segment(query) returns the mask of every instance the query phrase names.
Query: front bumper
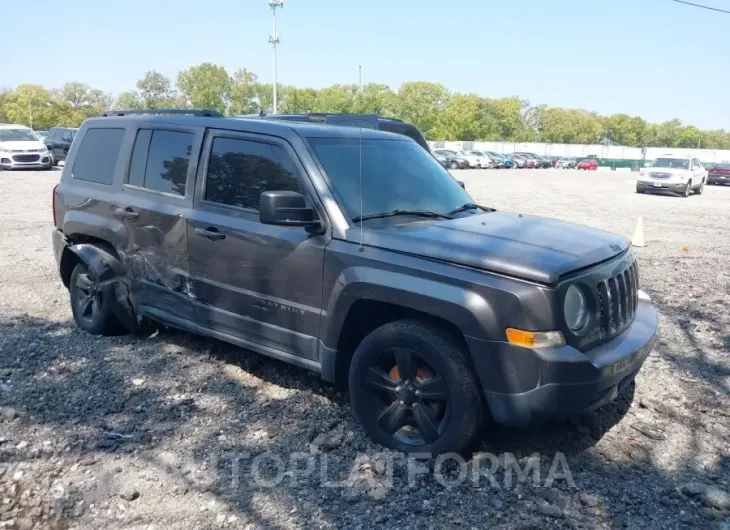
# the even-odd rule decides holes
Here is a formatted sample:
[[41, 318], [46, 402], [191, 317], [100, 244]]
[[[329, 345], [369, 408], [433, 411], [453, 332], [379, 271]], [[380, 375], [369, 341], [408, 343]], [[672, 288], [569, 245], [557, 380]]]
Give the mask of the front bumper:
[[51, 155], [48, 151], [40, 153], [12, 153], [4, 152], [0, 154], [0, 167], [5, 170], [13, 170], [30, 168], [31, 169], [40, 169], [47, 168], [52, 166], [52, 160]]
[[685, 190], [687, 183], [682, 181], [665, 179], [667, 180], [651, 179], [653, 180], [637, 180], [637, 191], [668, 191], [676, 193], [681, 193]]
[[632, 382], [655, 344], [657, 331], [657, 313], [648, 295], [640, 291], [638, 304], [634, 322], [622, 333], [608, 342], [584, 352], [579, 351], [570, 346], [532, 349], [519, 347], [503, 342], [488, 342], [468, 337], [468, 343], [490, 412], [496, 422], [507, 425], [522, 426], [539, 423], [552, 419], [566, 419], [599, 407], [613, 400], [619, 392]]

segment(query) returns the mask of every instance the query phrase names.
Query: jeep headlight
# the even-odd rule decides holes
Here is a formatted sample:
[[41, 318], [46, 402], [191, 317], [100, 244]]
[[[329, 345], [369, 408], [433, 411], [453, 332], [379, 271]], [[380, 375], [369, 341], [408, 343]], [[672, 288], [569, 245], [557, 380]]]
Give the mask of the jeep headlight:
[[586, 299], [582, 291], [574, 285], [571, 285], [565, 293], [564, 302], [564, 316], [569, 329], [574, 333], [579, 332], [585, 325], [588, 315], [587, 304]]

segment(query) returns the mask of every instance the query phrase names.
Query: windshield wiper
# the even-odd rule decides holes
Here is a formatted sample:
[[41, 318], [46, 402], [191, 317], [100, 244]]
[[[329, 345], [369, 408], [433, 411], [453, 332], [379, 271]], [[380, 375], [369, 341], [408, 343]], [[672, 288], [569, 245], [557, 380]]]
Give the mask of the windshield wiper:
[[373, 219], [385, 218], [399, 216], [413, 216], [431, 218], [452, 219], [451, 215], [424, 210], [407, 210], [397, 209], [390, 212], [371, 214], [356, 217], [351, 220], [354, 222], [358, 222]]
[[482, 211], [489, 212], [494, 211], [493, 209], [486, 207], [473, 203], [467, 203], [459, 207], [448, 212], [447, 215], [452, 216], [455, 214], [470, 210], [479, 209], [484, 210]]

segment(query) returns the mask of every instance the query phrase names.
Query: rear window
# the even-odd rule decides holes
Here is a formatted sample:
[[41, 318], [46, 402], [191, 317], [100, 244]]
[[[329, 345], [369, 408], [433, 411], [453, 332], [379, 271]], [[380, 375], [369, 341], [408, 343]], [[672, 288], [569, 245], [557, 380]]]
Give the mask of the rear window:
[[730, 163], [718, 163], [713, 166], [713, 169], [730, 169]]
[[78, 150], [71, 173], [72, 178], [105, 185], [112, 185], [114, 174], [125, 130], [120, 128], [89, 128], [86, 133]]

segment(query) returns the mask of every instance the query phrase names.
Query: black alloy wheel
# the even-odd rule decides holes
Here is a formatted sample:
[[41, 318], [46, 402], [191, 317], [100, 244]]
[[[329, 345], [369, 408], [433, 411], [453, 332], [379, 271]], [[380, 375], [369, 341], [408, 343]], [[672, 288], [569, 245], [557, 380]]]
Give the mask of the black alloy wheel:
[[482, 404], [473, 375], [461, 350], [451, 338], [440, 330], [420, 322], [401, 320], [381, 326], [365, 338], [355, 352], [350, 368], [350, 393], [354, 412], [371, 438], [384, 446], [407, 452], [429, 452], [433, 454], [463, 450], [474, 440], [482, 419]]

